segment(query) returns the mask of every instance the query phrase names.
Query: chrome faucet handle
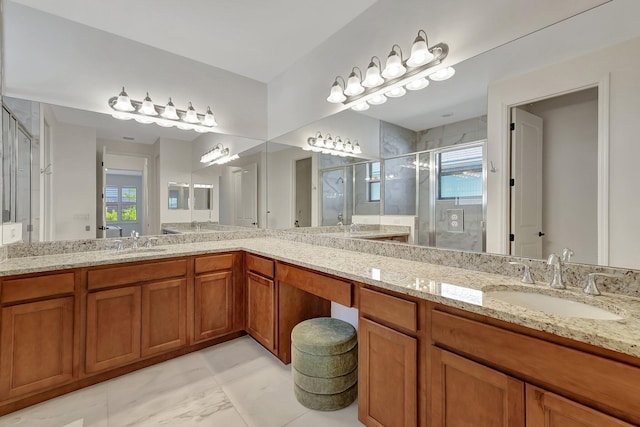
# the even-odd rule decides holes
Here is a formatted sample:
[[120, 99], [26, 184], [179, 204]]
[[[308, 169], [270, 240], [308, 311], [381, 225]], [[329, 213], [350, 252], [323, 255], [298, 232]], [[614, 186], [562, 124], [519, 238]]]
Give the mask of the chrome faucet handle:
[[124, 250], [124, 245], [122, 240], [113, 240], [113, 243], [115, 243], [117, 253], [118, 252], [120, 252]]
[[553, 253], [549, 255], [546, 265], [553, 266], [553, 275], [552, 279], [550, 283], [550, 287], [556, 289], [567, 289], [563, 279], [562, 270], [562, 262], [561, 258], [557, 255]]
[[156, 237], [149, 237], [145, 243], [145, 248], [150, 248], [154, 246], [153, 242], [158, 240], [158, 238]]
[[587, 283], [583, 291], [586, 294], [595, 296], [602, 295], [598, 288], [596, 284], [596, 277], [600, 277], [619, 278], [623, 276], [617, 274], [601, 273], [596, 272], [587, 274]]
[[535, 282], [532, 278], [530, 270], [530, 266], [522, 262], [510, 261], [509, 264], [522, 266], [524, 267], [523, 276], [520, 281], [521, 283], [530, 284], [535, 284]]
[[561, 258], [562, 262], [570, 262], [571, 257], [574, 255], [574, 251], [571, 249], [567, 247], [562, 249], [562, 256]]

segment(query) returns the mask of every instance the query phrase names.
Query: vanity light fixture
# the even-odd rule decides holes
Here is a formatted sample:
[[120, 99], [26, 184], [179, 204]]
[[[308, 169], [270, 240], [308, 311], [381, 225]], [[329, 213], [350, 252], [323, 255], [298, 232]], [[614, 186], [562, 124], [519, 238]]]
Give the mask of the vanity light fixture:
[[131, 100], [123, 87], [119, 95], [111, 98], [108, 101], [109, 106], [113, 109], [112, 117], [123, 120], [135, 120], [140, 123], [147, 124], [154, 123], [164, 127], [171, 127], [175, 126], [184, 130], [193, 130], [201, 133], [214, 132], [213, 128], [218, 125], [209, 106], [205, 114], [197, 113], [191, 102], [188, 103], [188, 107], [186, 111], [177, 109], [170, 98], [165, 106], [154, 105], [147, 91], [146, 97], [141, 101]]
[[233, 154], [235, 155], [227, 156], [226, 156], [212, 162], [212, 164], [216, 164], [220, 165], [225, 164], [234, 160], [236, 160], [240, 158], [241, 157], [237, 154]]
[[337, 76], [333, 84], [327, 101], [333, 103], [342, 103], [351, 107], [356, 111], [365, 111], [371, 105], [380, 105], [387, 101], [387, 97], [400, 97], [405, 95], [408, 90], [414, 91], [426, 88], [430, 81], [443, 81], [453, 76], [455, 72], [453, 68], [449, 67], [434, 71], [435, 67], [441, 64], [448, 55], [449, 49], [447, 44], [441, 43], [429, 48], [427, 36], [425, 30], [420, 30], [411, 47], [411, 53], [408, 59], [404, 59], [402, 49], [398, 44], [394, 44], [386, 60], [385, 66], [382, 71], [381, 60], [376, 56], [372, 57], [363, 79], [362, 73], [358, 67], [353, 67], [346, 83], [342, 76]]
[[303, 147], [303, 150], [317, 152], [334, 155], [342, 157], [349, 157], [347, 156], [356, 157], [362, 153], [360, 145], [357, 141], [352, 142], [347, 138], [343, 141], [338, 135], [334, 140], [328, 132], [324, 138], [320, 132], [316, 132], [315, 136], [307, 138], [307, 145]]
[[229, 148], [225, 147], [219, 143], [201, 156], [200, 163], [210, 163], [215, 161], [224, 157], [229, 157]]

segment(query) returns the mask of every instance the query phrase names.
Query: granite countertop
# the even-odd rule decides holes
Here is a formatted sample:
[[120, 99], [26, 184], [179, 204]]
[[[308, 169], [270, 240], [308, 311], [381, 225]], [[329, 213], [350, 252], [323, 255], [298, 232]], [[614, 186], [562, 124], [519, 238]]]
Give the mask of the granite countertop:
[[398, 231], [388, 230], [366, 230], [364, 231], [360, 231], [343, 233], [324, 233], [323, 236], [336, 237], [353, 238], [368, 239], [372, 239], [401, 236], [404, 237], [411, 235], [409, 232]]
[[[113, 250], [17, 258], [12, 258], [0, 264], [0, 276], [163, 258], [236, 250], [243, 250], [341, 277], [465, 310], [627, 354], [640, 357], [640, 299], [616, 294], [607, 294], [597, 297], [584, 296], [577, 287], [561, 291], [550, 289], [546, 283], [522, 285], [518, 278], [406, 260], [264, 237], [258, 238], [166, 245], [136, 252], [117, 253]], [[489, 296], [487, 292], [506, 289], [549, 294], [587, 303], [610, 311], [622, 316], [623, 320], [597, 320], [557, 316], [499, 301]]]

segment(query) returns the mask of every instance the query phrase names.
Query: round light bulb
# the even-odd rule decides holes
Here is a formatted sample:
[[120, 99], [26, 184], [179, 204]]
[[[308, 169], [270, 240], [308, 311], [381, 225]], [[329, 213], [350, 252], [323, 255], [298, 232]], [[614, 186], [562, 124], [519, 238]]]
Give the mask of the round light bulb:
[[364, 81], [362, 82], [362, 86], [369, 88], [376, 87], [384, 83], [384, 79], [381, 76], [379, 67], [372, 61], [369, 65], [366, 72]]
[[155, 116], [158, 115], [158, 114], [153, 103], [150, 98], [148, 92], [147, 92], [146, 96], [143, 101], [139, 109], [138, 110], [139, 113], [151, 116]]
[[340, 103], [346, 100], [346, 98], [340, 85], [336, 80], [332, 86], [330, 94], [328, 98], [327, 99], [328, 102], [333, 103]]
[[415, 40], [412, 46], [411, 51], [411, 56], [407, 61], [407, 65], [411, 67], [415, 67], [423, 65], [433, 60], [434, 56], [429, 50], [425, 39], [419, 35]]
[[429, 80], [425, 77], [412, 81], [405, 85], [405, 88], [412, 91], [419, 90], [425, 88], [429, 85]]
[[393, 50], [392, 50], [387, 59], [385, 68], [382, 73], [382, 77], [387, 79], [391, 79], [396, 78], [401, 76], [406, 73], [406, 68], [402, 64], [400, 56]]
[[401, 86], [392, 89], [386, 92], [385, 95], [389, 97], [396, 98], [400, 97], [406, 94], [406, 90]]
[[199, 123], [199, 120], [196, 112], [191, 102], [189, 102], [187, 111], [183, 120], [188, 123], [195, 124], [195, 123]]
[[218, 126], [217, 121], [216, 123], [215, 118], [209, 106], [208, 105], [206, 113], [202, 122], [205, 126], [209, 126], [211, 127]]
[[135, 111], [135, 109], [131, 103], [131, 101], [128, 95], [125, 91], [124, 86], [121, 92], [118, 96], [117, 100], [113, 107], [115, 109], [119, 111], [127, 111], [125, 112]]
[[172, 101], [170, 97], [169, 100], [165, 107], [164, 111], [161, 115], [165, 118], [171, 120], [178, 120], [179, 118], [175, 106]]
[[352, 72], [349, 77], [347, 81], [347, 86], [344, 91], [344, 94], [348, 96], [353, 96], [361, 94], [365, 90], [355, 72]]
[[447, 67], [437, 71], [429, 76], [430, 79], [434, 81], [443, 81], [448, 79], [452, 77], [455, 73], [455, 69], [451, 67]]
[[383, 104], [387, 101], [387, 97], [383, 94], [377, 94], [367, 101], [369, 104], [374, 105], [379, 105]]

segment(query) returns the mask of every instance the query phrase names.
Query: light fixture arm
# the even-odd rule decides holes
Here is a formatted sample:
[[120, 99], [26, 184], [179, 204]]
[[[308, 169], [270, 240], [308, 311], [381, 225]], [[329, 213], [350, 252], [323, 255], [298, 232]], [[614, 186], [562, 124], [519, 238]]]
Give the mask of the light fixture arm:
[[428, 37], [425, 31], [421, 29], [421, 30], [418, 31], [418, 35], [415, 40], [414, 43], [418, 41], [421, 37], [421, 34], [425, 35], [422, 38], [425, 42], [427, 45], [427, 49], [429, 45], [428, 38]]
[[396, 47], [399, 52], [400, 59], [402, 63], [406, 62], [404, 60], [403, 53], [401, 48], [398, 44], [394, 44], [391, 49], [390, 56], [393, 54], [398, 54], [398, 52], [396, 52]]

